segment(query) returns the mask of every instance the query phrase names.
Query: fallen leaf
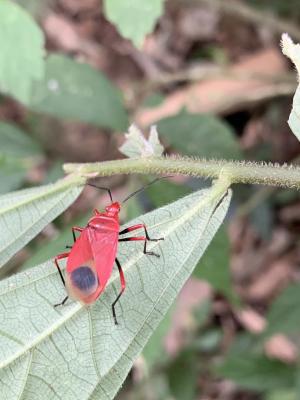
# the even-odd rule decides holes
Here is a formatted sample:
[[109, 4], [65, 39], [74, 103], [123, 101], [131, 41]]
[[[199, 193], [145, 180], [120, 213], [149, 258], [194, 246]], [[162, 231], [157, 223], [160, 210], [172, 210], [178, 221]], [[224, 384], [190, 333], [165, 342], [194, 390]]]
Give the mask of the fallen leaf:
[[224, 71], [224, 75], [187, 85], [182, 89], [175, 90], [159, 107], [148, 109], [143, 109], [137, 112], [135, 120], [142, 126], [146, 126], [164, 117], [176, 114], [184, 107], [191, 113], [227, 113], [239, 110], [249, 104], [282, 94], [293, 93], [295, 89], [293, 84], [287, 83], [275, 83], [270, 79], [258, 79], [258, 75], [265, 76], [268, 78], [284, 73], [286, 69], [285, 61], [278, 49], [272, 47], [258, 52], [246, 57], [236, 64]]

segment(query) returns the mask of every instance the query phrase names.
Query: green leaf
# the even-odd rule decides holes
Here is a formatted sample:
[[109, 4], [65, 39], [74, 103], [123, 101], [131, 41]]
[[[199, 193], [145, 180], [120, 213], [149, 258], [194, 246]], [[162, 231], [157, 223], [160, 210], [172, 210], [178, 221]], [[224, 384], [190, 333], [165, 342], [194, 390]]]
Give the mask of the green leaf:
[[19, 188], [25, 180], [28, 170], [32, 166], [41, 159], [42, 151], [37, 143], [16, 126], [9, 124], [0, 122], [0, 194]]
[[173, 183], [166, 180], [158, 182], [154, 185], [146, 189], [146, 191], [151, 201], [156, 207], [164, 205], [186, 195], [192, 191], [189, 188], [183, 185]]
[[25, 104], [29, 102], [31, 90], [33, 82], [43, 78], [44, 72], [44, 62], [43, 58], [44, 54], [44, 38], [42, 32], [30, 15], [19, 6], [8, 0], [0, 0], [0, 90], [5, 93], [9, 94]]
[[297, 396], [295, 391], [291, 390], [278, 390], [268, 393], [267, 396], [263, 399], [266, 400], [297, 400]]
[[144, 99], [142, 104], [142, 108], [153, 108], [157, 107], [162, 104], [165, 99], [165, 97], [162, 93], [158, 92], [155, 92], [151, 93]]
[[217, 373], [223, 377], [233, 380], [237, 385], [243, 388], [260, 391], [270, 390], [278, 388], [289, 388], [295, 384], [296, 370], [295, 366], [285, 364], [279, 361], [269, 359], [263, 355], [259, 355], [244, 352], [243, 354], [239, 354], [234, 356], [230, 356], [224, 361], [222, 365], [217, 368]]
[[8, 157], [14, 159], [16, 158], [21, 159], [31, 158], [32, 156], [41, 155], [42, 151], [38, 143], [31, 138], [15, 125], [2, 122], [0, 122], [0, 157]]
[[0, 385], [2, 397], [7, 400], [19, 398], [32, 399], [33, 392], [36, 399], [93, 400], [110, 399], [114, 397], [132, 366], [134, 358], [139, 354], [150, 336], [158, 325], [219, 227], [228, 209], [231, 193], [224, 196], [224, 185], [194, 193], [172, 204], [144, 215], [131, 223], [143, 222], [147, 224], [152, 238], [164, 236], [165, 240], [151, 243], [149, 249], [157, 251], [162, 255], [159, 259], [144, 255], [142, 243], [120, 243], [118, 257], [124, 269], [127, 285], [127, 289], [117, 306], [118, 326], [114, 325], [111, 310], [111, 305], [120, 289], [119, 277], [115, 271], [103, 295], [91, 307], [86, 307], [77, 302], [67, 302], [66, 307], [54, 308], [53, 304], [65, 297], [65, 290], [52, 261], [0, 282], [0, 349]]
[[286, 288], [272, 304], [269, 312], [267, 317], [268, 323], [266, 335], [270, 335], [274, 333], [299, 333], [300, 331], [299, 320], [300, 322], [300, 284], [293, 284]]
[[200, 305], [193, 309], [193, 315], [197, 324], [198, 329], [203, 328], [207, 323], [212, 311], [212, 303], [211, 299], [206, 299], [208, 300], [202, 301]]
[[191, 350], [189, 350], [180, 353], [178, 357], [174, 360], [168, 372], [168, 374], [170, 389], [173, 395], [173, 398], [177, 400], [194, 400], [196, 397], [196, 393], [198, 373], [196, 366], [197, 358], [195, 352]]
[[104, 9], [106, 16], [111, 22], [115, 24], [122, 36], [129, 39], [134, 43], [137, 48], [142, 46], [145, 36], [149, 33], [151, 33], [155, 26], [157, 20], [163, 12], [163, 6], [164, 0], [153, 0], [149, 1], [131, 0], [104, 0]]
[[241, 152], [233, 131], [229, 125], [214, 116], [205, 114], [190, 114], [183, 110], [177, 115], [160, 120], [157, 125], [161, 138], [166, 138], [170, 145], [181, 152], [187, 155], [192, 155], [200, 157], [212, 157], [230, 159], [241, 159]]
[[267, 200], [259, 202], [258, 206], [251, 210], [249, 214], [249, 218], [251, 223], [256, 231], [263, 239], [267, 241], [271, 239], [271, 236], [273, 232], [274, 218], [274, 213], [272, 207], [272, 202]]
[[46, 61], [46, 71], [44, 79], [35, 83], [29, 106], [35, 111], [52, 115], [56, 117], [77, 120], [93, 124], [97, 126], [109, 128], [117, 130], [125, 130], [128, 124], [127, 115], [122, 101], [121, 94], [105, 76], [101, 72], [97, 71], [87, 64], [77, 62], [71, 59], [61, 55], [50, 55]]
[[26, 171], [24, 168], [24, 166], [19, 163], [15, 162], [16, 163], [8, 162], [4, 159], [0, 160], [0, 194], [3, 194], [20, 187], [24, 181], [26, 176]]
[[168, 311], [152, 335], [146, 345], [143, 351], [143, 355], [146, 361], [149, 370], [153, 367], [157, 367], [157, 365], [167, 358], [166, 352], [165, 351], [163, 342], [171, 324], [172, 315], [173, 311], [171, 307]]
[[222, 331], [219, 329], [211, 329], [209, 330], [201, 333], [199, 337], [195, 342], [195, 347], [203, 353], [207, 353], [216, 352], [221, 343], [223, 335], [222, 336]]
[[237, 299], [231, 284], [230, 261], [230, 245], [226, 227], [223, 225], [216, 234], [209, 246], [206, 252], [198, 264], [194, 271], [193, 276], [207, 281], [212, 285], [212, 287], [221, 292], [233, 302], [237, 302]]
[[83, 187], [78, 187], [82, 181], [74, 178], [67, 178], [54, 184], [43, 186], [19, 191], [0, 196], [0, 267], [7, 261], [20, 249], [26, 244], [50, 222], [66, 209], [77, 197], [80, 193]]
[[63, 162], [58, 160], [57, 159], [47, 172], [47, 174], [45, 178], [43, 183], [45, 184], [49, 183], [53, 183], [59, 179], [63, 178], [64, 174], [63, 167]]

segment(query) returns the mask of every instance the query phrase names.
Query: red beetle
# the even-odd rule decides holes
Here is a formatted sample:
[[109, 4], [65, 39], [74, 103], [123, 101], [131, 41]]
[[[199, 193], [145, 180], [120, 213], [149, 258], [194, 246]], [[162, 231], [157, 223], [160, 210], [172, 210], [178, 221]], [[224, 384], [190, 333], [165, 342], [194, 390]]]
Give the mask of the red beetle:
[[[85, 304], [90, 304], [96, 301], [105, 288], [112, 273], [114, 262], [116, 262], [120, 276], [121, 288], [120, 292], [112, 305], [112, 311], [115, 324], [118, 324], [116, 316], [115, 307], [125, 289], [126, 285], [123, 271], [121, 265], [116, 256], [117, 252], [118, 242], [133, 241], [144, 241], [144, 254], [151, 255], [158, 257], [160, 255], [147, 250], [147, 242], [163, 240], [165, 238], [152, 239], [150, 238], [145, 224], [137, 224], [120, 231], [119, 214], [121, 208], [119, 202], [113, 202], [112, 195], [110, 189], [90, 184], [89, 185], [103, 190], [107, 190], [111, 200], [111, 204], [106, 207], [102, 213], [95, 209], [94, 214], [88, 222], [87, 226], [83, 228], [79, 227], [73, 227], [72, 230], [74, 244], [69, 252], [62, 253], [55, 257], [54, 261], [60, 275], [62, 281], [67, 290], [68, 294], [61, 303], [56, 304], [55, 306], [64, 305], [69, 297], [80, 301]], [[118, 237], [141, 228], [144, 230], [145, 236], [141, 236], [121, 238]], [[67, 258], [66, 273], [66, 280], [65, 280], [57, 260]], [[126, 198], [123, 203], [146, 187], [163, 178], [157, 178], [146, 186], [136, 191]], [[75, 232], [81, 232], [77, 239]]]

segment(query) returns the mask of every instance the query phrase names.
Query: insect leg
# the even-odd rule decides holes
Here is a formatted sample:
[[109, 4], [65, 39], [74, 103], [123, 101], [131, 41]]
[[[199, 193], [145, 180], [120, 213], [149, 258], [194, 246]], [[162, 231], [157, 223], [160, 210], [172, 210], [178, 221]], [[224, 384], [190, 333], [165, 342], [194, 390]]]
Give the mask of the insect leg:
[[[69, 256], [69, 252], [65, 253], [62, 253], [55, 257], [54, 262], [58, 270], [59, 274], [64, 286], [66, 286], [65, 284], [65, 280], [63, 276], [62, 272], [58, 263], [58, 260], [66, 258]], [[56, 307], [60, 305], [64, 305], [68, 298], [68, 296], [66, 296], [62, 302], [54, 305], [54, 307]]]
[[112, 306], [112, 311], [115, 325], [118, 325], [117, 319], [116, 317], [115, 306], [117, 302], [118, 302], [126, 287], [126, 284], [124, 274], [120, 263], [118, 259], [117, 258], [115, 259], [118, 269], [120, 278], [121, 286], [121, 290], [116, 299], [113, 303]]
[[164, 240], [164, 238], [152, 239], [150, 238], [145, 224], [142, 223], [142, 224], [133, 225], [133, 226], [126, 228], [118, 233], [120, 234], [118, 235], [122, 235], [133, 231], [136, 230], [143, 228], [145, 233], [146, 239], [149, 241], [155, 241]]
[[54, 260], [54, 262], [57, 268], [64, 286], [65, 286], [65, 282], [62, 272], [58, 263], [58, 260], [63, 259], [68, 257], [70, 253], [68, 251], [67, 253], [63, 253], [56, 256]]
[[145, 224], [139, 224], [126, 228], [119, 232], [119, 236], [133, 231], [139, 229], [143, 228], [145, 232], [145, 237], [133, 237], [121, 239], [118, 240], [121, 241], [144, 241], [144, 254], [151, 255], [153, 255], [157, 257], [160, 257], [160, 255], [154, 252], [148, 251], [147, 250], [147, 242], [150, 241], [157, 241], [164, 240], [164, 238], [160, 238], [154, 239], [150, 238]]
[[68, 300], [69, 296], [66, 296], [62, 302], [60, 303], [55, 304], [54, 307], [56, 307], [66, 304], [64, 303]]
[[[143, 236], [138, 236], [140, 237], [135, 237], [123, 238], [118, 240], [119, 242], [134, 241], [144, 241], [144, 246], [143, 253], [147, 255], [151, 255], [155, 256], [159, 258], [160, 256], [160, 255], [156, 253], [151, 251], [147, 251], [147, 244], [149, 240], [147, 237]], [[162, 239], [150, 239], [150, 241], [157, 241]]]
[[74, 243], [76, 242], [76, 237], [75, 232], [78, 231], [76, 232], [81, 232], [85, 229], [84, 228], [78, 227], [74, 226], [76, 227], [72, 227], [72, 232]]
[[[78, 232], [82, 232], [84, 229], [85, 228], [77, 227], [72, 227], [73, 243], [75, 243], [77, 239], [75, 234], [76, 230]], [[72, 246], [67, 245], [66, 248], [71, 249], [72, 249]]]

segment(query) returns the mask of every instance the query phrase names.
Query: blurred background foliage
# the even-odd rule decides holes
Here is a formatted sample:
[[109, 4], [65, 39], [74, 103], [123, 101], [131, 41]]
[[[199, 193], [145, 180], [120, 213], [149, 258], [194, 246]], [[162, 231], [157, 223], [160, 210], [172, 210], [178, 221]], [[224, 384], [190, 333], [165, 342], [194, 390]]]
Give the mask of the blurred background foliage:
[[[180, 154], [197, 157], [256, 160], [299, 163], [300, 146], [286, 124], [296, 86], [296, 77], [291, 67], [281, 54], [278, 43], [282, 31], [288, 31], [296, 41], [300, 41], [300, 12], [298, 1], [272, 1], [168, 0], [143, 1], [89, 0], [81, 2], [74, 0], [0, 0], [0, 193], [54, 181], [63, 175], [62, 162], [101, 161], [123, 157], [118, 150], [124, 139], [122, 135], [133, 120], [148, 133], [150, 125], [156, 124], [168, 154]], [[227, 220], [216, 236], [176, 302], [147, 345], [119, 394], [117, 399], [234, 400], [297, 400], [300, 396], [299, 376], [300, 286], [299, 262], [300, 200], [297, 192], [269, 188], [237, 186]], [[93, 207], [102, 208], [108, 201], [107, 196], [87, 187], [78, 201], [9, 262], [14, 272], [34, 266], [60, 253], [71, 240], [70, 226], [85, 225]], [[183, 177], [176, 177], [156, 184], [128, 203], [121, 214], [124, 222], [147, 211], [172, 201], [209, 183]], [[122, 198], [144, 182], [146, 178], [116, 176], [101, 180], [102, 185], [111, 186], [115, 199]]]

